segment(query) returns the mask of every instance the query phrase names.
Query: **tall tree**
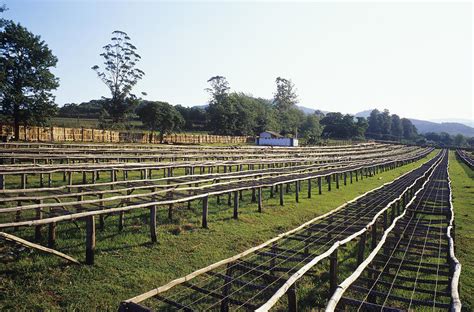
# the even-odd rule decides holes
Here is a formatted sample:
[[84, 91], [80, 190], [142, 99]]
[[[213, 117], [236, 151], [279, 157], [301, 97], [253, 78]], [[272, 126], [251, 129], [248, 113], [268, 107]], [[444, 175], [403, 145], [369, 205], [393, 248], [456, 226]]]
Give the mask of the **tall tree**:
[[205, 89], [210, 95], [211, 96], [210, 103], [211, 104], [219, 104], [221, 103], [228, 97], [230, 88], [229, 84], [227, 80], [224, 76], [220, 76], [218, 75], [212, 77], [207, 81], [210, 85], [210, 87]]
[[275, 82], [276, 82], [277, 89], [274, 98], [274, 104], [277, 109], [280, 113], [287, 111], [296, 106], [298, 99], [294, 85], [291, 80], [285, 79], [286, 78], [277, 77]]
[[366, 132], [366, 136], [369, 138], [381, 139], [381, 134], [380, 115], [380, 111], [376, 109], [375, 109], [373, 110], [372, 110], [368, 118], [368, 127]]
[[318, 115], [316, 114], [310, 114], [306, 116], [305, 120], [301, 126], [300, 131], [301, 135], [305, 140], [307, 145], [313, 145], [318, 143], [321, 137], [322, 132], [322, 128], [320, 124], [320, 119]]
[[382, 136], [383, 139], [388, 140], [392, 139], [391, 134], [391, 123], [392, 125], [391, 116], [389, 110], [385, 109], [378, 117], [379, 117], [379, 123], [380, 129]]
[[57, 59], [43, 40], [30, 32], [24, 27], [11, 21], [4, 21], [3, 28], [0, 34], [0, 89], [1, 113], [13, 121], [15, 139], [19, 140], [19, 124], [27, 125], [32, 124], [44, 124], [56, 111], [57, 107], [54, 101], [54, 97], [51, 92], [59, 86], [59, 81], [50, 70], [57, 65]]
[[214, 134], [225, 135], [230, 135], [233, 133], [235, 124], [235, 116], [236, 112], [229, 98], [229, 93], [230, 87], [225, 77], [221, 76], [213, 76], [207, 81], [211, 87], [204, 89], [209, 93], [210, 97], [209, 104], [207, 108], [208, 119], [208, 127]]
[[[0, 27], [2, 27], [6, 25], [7, 24], [7, 20], [1, 17], [0, 18]], [[1, 5], [0, 6], [0, 13], [2, 13], [7, 10], [8, 10], [5, 4]]]
[[403, 134], [403, 128], [400, 117], [398, 115], [394, 114], [391, 117], [391, 134], [393, 139], [399, 140], [402, 138]]
[[183, 117], [185, 121], [184, 130], [205, 130], [206, 128], [207, 117], [205, 109], [201, 107], [185, 107], [181, 105], [176, 105], [175, 107], [180, 113]]
[[162, 144], [164, 135], [171, 133], [178, 130], [184, 126], [184, 120], [181, 114], [171, 105], [165, 102], [158, 102], [144, 101], [137, 109], [137, 114], [140, 118], [143, 123], [150, 131], [150, 138], [154, 131], [159, 131], [160, 141]]
[[415, 139], [417, 135], [417, 131], [416, 127], [412, 124], [410, 120], [406, 118], [402, 118], [401, 121], [403, 129], [403, 138], [407, 140], [411, 140]]
[[256, 114], [255, 120], [254, 133], [257, 135], [264, 131], [268, 130], [275, 131], [280, 131], [280, 126], [277, 120], [276, 116], [276, 112], [272, 104], [271, 100], [260, 98], [255, 99], [255, 105], [252, 107]]
[[131, 38], [123, 31], [113, 31], [110, 43], [103, 47], [104, 52], [100, 54], [104, 60], [104, 67], [102, 70], [97, 64], [91, 68], [96, 72], [98, 76], [109, 89], [111, 93], [111, 98], [106, 98], [105, 108], [114, 123], [119, 123], [125, 121], [127, 114], [133, 110], [134, 106], [138, 104], [137, 97], [131, 93], [132, 89], [143, 77], [145, 73], [141, 70], [137, 68], [137, 64], [141, 58], [137, 52], [137, 48], [130, 42]]
[[292, 134], [297, 135], [297, 130], [303, 121], [305, 117], [303, 113], [296, 107], [298, 101], [298, 97], [296, 93], [295, 87], [291, 80], [279, 77], [277, 77], [275, 81], [276, 83], [276, 91], [274, 95], [273, 103], [275, 108], [277, 112], [277, 117], [280, 124], [281, 133], [285, 135], [288, 134]]
[[355, 124], [355, 128], [353, 134], [353, 138], [356, 139], [364, 139], [365, 133], [368, 127], [368, 123], [366, 118], [362, 117], [357, 117], [357, 121]]
[[466, 136], [465, 138], [462, 134], [458, 134], [454, 136], [454, 145], [458, 147], [463, 147], [467, 143]]

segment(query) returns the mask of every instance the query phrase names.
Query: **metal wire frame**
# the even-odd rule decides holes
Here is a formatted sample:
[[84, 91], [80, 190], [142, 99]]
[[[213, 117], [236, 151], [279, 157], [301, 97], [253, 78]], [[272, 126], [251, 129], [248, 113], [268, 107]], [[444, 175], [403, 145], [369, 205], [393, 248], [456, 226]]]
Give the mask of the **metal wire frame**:
[[457, 149], [456, 152], [457, 157], [462, 160], [465, 164], [469, 166], [469, 168], [474, 169], [474, 160], [471, 156], [466, 153], [466, 151], [459, 149]]
[[[423, 191], [407, 209], [406, 215], [396, 223], [393, 230], [388, 234], [387, 239], [369, 265], [364, 264], [365, 270], [355, 281], [350, 277], [346, 280], [353, 280], [348, 289], [350, 293], [339, 301], [338, 309], [380, 311], [410, 310], [414, 307], [424, 306], [433, 309], [449, 309], [460, 310], [460, 304], [453, 305], [453, 298], [452, 285], [453, 269], [451, 263], [453, 259], [448, 250], [451, 246], [447, 229], [452, 222], [451, 195], [447, 170], [448, 162], [446, 151], [442, 163], [435, 169], [434, 176]], [[429, 289], [422, 285], [430, 285]], [[444, 289], [439, 288], [444, 285]], [[419, 299], [414, 296], [424, 298]]]
[[[397, 180], [381, 189], [374, 192], [349, 205], [335, 214], [291, 235], [275, 245], [250, 255], [223, 268], [217, 268], [218, 272], [214, 272], [198, 283], [194, 283], [191, 288], [188, 282], [183, 289], [168, 296], [161, 294], [155, 298], [175, 308], [187, 310], [201, 310], [214, 309], [220, 304], [233, 304], [233, 308], [258, 306], [258, 302], [263, 303], [285, 280], [285, 276], [290, 275], [298, 270], [301, 266], [310, 261], [337, 242], [367, 225], [373, 219], [377, 212], [394, 198], [400, 195], [415, 178], [419, 177], [421, 173], [426, 171], [437, 159], [433, 159], [403, 179]], [[275, 276], [272, 282], [262, 285], [258, 285], [258, 279], [267, 278], [276, 272], [283, 272], [288, 275]], [[242, 266], [242, 260], [247, 268], [239, 275], [232, 275], [231, 280], [226, 273], [234, 268]], [[230, 293], [226, 287], [236, 282], [240, 287]], [[199, 305], [212, 297], [219, 299], [204, 307]], [[216, 286], [216, 276], [227, 278], [222, 285]], [[247, 286], [251, 289], [251, 295], [246, 297], [241, 291]], [[228, 294], [218, 297], [215, 293], [222, 290]], [[304, 252], [316, 245], [317, 249], [312, 252]], [[282, 265], [296, 262], [291, 268]], [[193, 298], [193, 292], [203, 294]], [[246, 276], [251, 276], [251, 281], [245, 281]], [[209, 289], [212, 289], [212, 294], [209, 294]], [[271, 291], [265, 293], [266, 289]], [[190, 302], [185, 300], [191, 298]], [[207, 287], [208, 291], [203, 291]], [[240, 300], [232, 299], [236, 297]]]

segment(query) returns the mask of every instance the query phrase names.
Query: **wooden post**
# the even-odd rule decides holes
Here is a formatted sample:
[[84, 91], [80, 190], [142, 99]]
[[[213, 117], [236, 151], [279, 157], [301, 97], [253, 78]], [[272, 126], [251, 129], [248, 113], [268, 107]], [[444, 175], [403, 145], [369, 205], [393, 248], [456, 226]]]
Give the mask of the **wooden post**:
[[56, 224], [54, 221], [53, 223], [49, 223], [49, 229], [48, 246], [50, 248], [54, 248], [56, 239]]
[[295, 284], [294, 284], [290, 286], [287, 292], [288, 304], [288, 311], [291, 312], [297, 312], [298, 310], [297, 302], [296, 289]]
[[354, 183], [353, 182], [353, 175], [351, 170], [350, 172], [350, 184]]
[[258, 212], [262, 213], [262, 187], [259, 187], [258, 190]]
[[119, 211], [119, 216], [118, 229], [119, 231], [123, 231], [124, 225], [124, 213], [122, 210], [120, 213]]
[[372, 233], [371, 246], [372, 250], [376, 248], [377, 244], [377, 223], [376, 220], [372, 226]]
[[27, 181], [27, 179], [26, 174], [21, 174], [21, 189], [26, 189]]
[[84, 219], [86, 219], [86, 264], [91, 265], [95, 264], [94, 263], [94, 254], [96, 241], [95, 238], [95, 223], [94, 216], [88, 216]]
[[337, 173], [335, 174], [336, 184], [336, 189], [339, 189], [339, 173]]
[[329, 175], [325, 178], [327, 178], [328, 191], [331, 191], [331, 175]]
[[[36, 241], [40, 241], [42, 237], [41, 230], [42, 225], [36, 225], [35, 228], [35, 239]], [[36, 219], [38, 220], [42, 219], [43, 214], [41, 208], [36, 208]], [[43, 200], [38, 200], [35, 202], [39, 205], [43, 204]]]
[[364, 256], [366, 240], [366, 237], [367, 235], [365, 231], [361, 236], [359, 242], [358, 246], [357, 265], [359, 266], [364, 260]]
[[234, 205], [233, 214], [233, 218], [236, 219], [238, 218], [239, 199], [239, 193], [238, 191], [234, 191]]
[[0, 190], [6, 189], [5, 188], [5, 176], [2, 174], [0, 174]]
[[336, 289], [338, 284], [337, 281], [338, 269], [337, 271], [338, 261], [338, 249], [335, 249], [333, 253], [331, 254], [330, 259], [330, 291], [331, 295]]
[[281, 183], [279, 186], [280, 205], [283, 206], [284, 206], [284, 201], [283, 186]]
[[[104, 230], [105, 226], [104, 214], [100, 214], [99, 217], [99, 228], [100, 230]], [[103, 193], [99, 194], [99, 198], [101, 201], [99, 203], [100, 209], [102, 210], [104, 209], [103, 204]]]
[[150, 207], [150, 236], [152, 244], [157, 242], [157, 234], [156, 230], [157, 222], [157, 207], [158, 206], [154, 205]]
[[318, 177], [318, 192], [320, 196], [322, 193], [322, 178], [320, 177]]
[[311, 198], [311, 180], [310, 178], [306, 181], [308, 181], [308, 198]]
[[256, 198], [256, 192], [255, 188], [252, 188], [252, 193], [251, 202], [254, 203], [255, 203], [257, 199]]
[[347, 172], [344, 172], [343, 176], [344, 174], [344, 186], [348, 185], [347, 184]]
[[220, 309], [221, 312], [229, 312], [229, 302], [228, 297], [231, 290], [232, 282], [233, 264], [229, 263], [227, 267], [224, 279], [224, 283], [223, 292], [222, 294], [224, 298], [222, 299]]
[[[202, 213], [202, 227], [204, 228], [208, 228], [208, 221], [207, 223], [208, 215], [208, 196], [207, 196], [203, 198], [202, 203], [203, 208]], [[235, 210], [234, 213], [235, 215]]]
[[295, 200], [297, 204], [299, 201], [299, 181], [295, 181]]

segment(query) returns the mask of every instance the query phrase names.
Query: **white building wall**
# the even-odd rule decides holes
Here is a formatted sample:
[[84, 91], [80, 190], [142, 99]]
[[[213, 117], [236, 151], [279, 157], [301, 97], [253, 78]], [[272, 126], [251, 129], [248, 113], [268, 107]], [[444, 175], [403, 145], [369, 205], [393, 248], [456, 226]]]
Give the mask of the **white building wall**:
[[298, 141], [297, 139], [287, 138], [270, 138], [260, 137], [258, 140], [258, 145], [280, 146], [298, 146]]

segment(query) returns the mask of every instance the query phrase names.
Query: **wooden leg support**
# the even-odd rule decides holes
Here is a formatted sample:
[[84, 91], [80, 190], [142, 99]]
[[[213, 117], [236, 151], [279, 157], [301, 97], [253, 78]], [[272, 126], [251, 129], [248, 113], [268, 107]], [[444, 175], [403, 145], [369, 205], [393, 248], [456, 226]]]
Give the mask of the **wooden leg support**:
[[94, 256], [96, 240], [95, 239], [95, 221], [94, 216], [90, 216], [86, 217], [86, 264], [91, 265], [95, 264], [94, 263]]
[[152, 243], [156, 243], [157, 241], [157, 234], [156, 230], [157, 222], [157, 209], [156, 205], [153, 205], [150, 209], [150, 238]]
[[238, 191], [234, 191], [234, 202], [233, 217], [234, 219], [238, 219], [238, 215], [239, 201], [239, 193]]
[[207, 224], [208, 214], [208, 196], [207, 196], [203, 198], [202, 203], [203, 207], [202, 212], [202, 227], [204, 228], [208, 228], [208, 222]]

